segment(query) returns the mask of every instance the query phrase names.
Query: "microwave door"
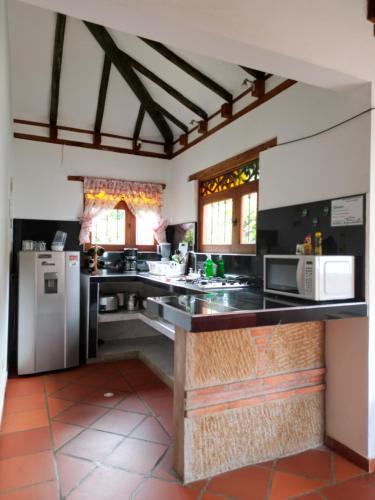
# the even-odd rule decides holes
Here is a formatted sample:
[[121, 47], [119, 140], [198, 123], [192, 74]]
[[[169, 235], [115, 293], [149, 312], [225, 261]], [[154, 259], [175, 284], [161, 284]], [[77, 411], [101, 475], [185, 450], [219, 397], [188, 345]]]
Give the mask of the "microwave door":
[[299, 293], [297, 283], [297, 270], [299, 259], [294, 256], [290, 257], [283, 257], [271, 257], [267, 259], [265, 271], [265, 291], [274, 292], [286, 295], [299, 296]]

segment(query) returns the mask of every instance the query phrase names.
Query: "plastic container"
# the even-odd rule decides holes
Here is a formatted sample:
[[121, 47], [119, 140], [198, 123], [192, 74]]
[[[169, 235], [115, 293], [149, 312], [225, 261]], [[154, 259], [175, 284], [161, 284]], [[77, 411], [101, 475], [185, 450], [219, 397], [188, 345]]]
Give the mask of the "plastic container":
[[160, 276], [173, 277], [180, 276], [185, 273], [185, 269], [186, 265], [185, 263], [180, 264], [174, 261], [146, 261], [149, 268], [149, 273], [155, 275]]
[[34, 249], [34, 241], [32, 240], [23, 240], [22, 243], [22, 250], [25, 251], [33, 251]]
[[51, 250], [54, 251], [63, 251], [64, 249], [64, 245], [58, 244], [52, 244], [51, 246]]
[[54, 238], [51, 245], [51, 249], [54, 251], [63, 251], [67, 236], [67, 233], [62, 231], [57, 231], [55, 234]]

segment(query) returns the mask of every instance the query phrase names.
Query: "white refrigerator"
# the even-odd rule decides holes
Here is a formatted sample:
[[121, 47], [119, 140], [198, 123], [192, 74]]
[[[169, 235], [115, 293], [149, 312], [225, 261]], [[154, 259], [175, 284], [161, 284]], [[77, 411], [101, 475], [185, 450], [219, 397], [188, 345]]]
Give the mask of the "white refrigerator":
[[77, 366], [79, 362], [80, 310], [80, 252], [60, 252], [48, 251], [44, 252], [20, 251], [19, 256], [18, 315], [18, 339], [17, 343], [18, 375], [44, 372]]

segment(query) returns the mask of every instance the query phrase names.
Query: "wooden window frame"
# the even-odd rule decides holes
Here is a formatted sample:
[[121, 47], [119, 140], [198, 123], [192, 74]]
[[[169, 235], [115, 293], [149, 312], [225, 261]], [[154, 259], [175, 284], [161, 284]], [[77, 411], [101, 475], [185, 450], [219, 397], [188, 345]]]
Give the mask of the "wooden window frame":
[[[131, 212], [128, 206], [125, 201], [122, 200], [113, 208], [119, 210], [124, 210], [126, 215], [125, 216], [125, 243], [120, 245], [104, 244], [97, 244], [102, 247], [107, 251], [122, 251], [126, 248], [136, 248], [140, 251], [156, 251], [156, 240], [154, 239], [154, 245], [136, 245], [136, 219], [135, 215]], [[91, 232], [90, 234], [90, 243], [84, 244], [84, 250], [86, 251], [94, 245], [91, 242]]]
[[[235, 213], [232, 214], [234, 220], [239, 219], [238, 206], [242, 195], [257, 191], [258, 195], [257, 204], [257, 212], [259, 205], [259, 181], [257, 180], [220, 192], [205, 196], [200, 195], [200, 183], [214, 178], [240, 168], [250, 162], [259, 158], [260, 153], [277, 145], [277, 138], [275, 137], [250, 149], [195, 173], [189, 176], [189, 181], [199, 181], [198, 192], [198, 248], [200, 252], [215, 253], [247, 253], [256, 254], [256, 245], [248, 245], [240, 243], [240, 235], [241, 223], [235, 225], [234, 234], [232, 233], [232, 245], [203, 245], [203, 206], [211, 202], [234, 197], [234, 208]], [[237, 196], [239, 201], [236, 203]]]
[[[243, 244], [240, 242], [241, 238], [241, 222], [242, 217], [241, 200], [244, 195], [256, 192], [258, 195], [259, 181], [256, 180], [249, 183], [245, 183], [239, 186], [206, 196], [199, 196], [198, 230], [199, 234], [199, 243], [198, 247], [200, 252], [207, 253], [237, 253], [256, 254], [256, 244]], [[232, 221], [232, 243], [228, 245], [224, 244], [216, 245], [203, 244], [203, 217], [204, 205], [231, 198], [233, 202]]]

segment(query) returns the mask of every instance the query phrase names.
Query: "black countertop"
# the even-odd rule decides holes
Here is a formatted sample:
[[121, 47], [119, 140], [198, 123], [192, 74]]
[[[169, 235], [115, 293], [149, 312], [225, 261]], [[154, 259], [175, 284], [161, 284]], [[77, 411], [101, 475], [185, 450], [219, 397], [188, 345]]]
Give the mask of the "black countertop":
[[87, 275], [92, 282], [129, 281], [142, 281], [169, 290], [173, 296], [153, 297], [148, 299], [148, 310], [151, 315], [160, 317], [188, 331], [197, 332], [251, 327], [310, 321], [343, 319], [367, 316], [367, 303], [363, 300], [353, 300], [316, 302], [298, 299], [286, 298], [265, 294], [258, 289], [250, 288], [244, 288], [213, 291], [207, 290], [203, 291], [199, 287], [181, 282], [174, 278], [170, 279], [153, 276], [147, 273], [119, 273], [104, 271], [98, 275]]
[[257, 291], [251, 291], [243, 290], [217, 291], [204, 294], [188, 295], [181, 295], [177, 297], [148, 298], [148, 308], [150, 313], [158, 316], [189, 331], [196, 332], [262, 326], [320, 320], [327, 320], [342, 319], [367, 316], [367, 304], [363, 301], [350, 300], [346, 301], [317, 302], [293, 299], [283, 299]]

